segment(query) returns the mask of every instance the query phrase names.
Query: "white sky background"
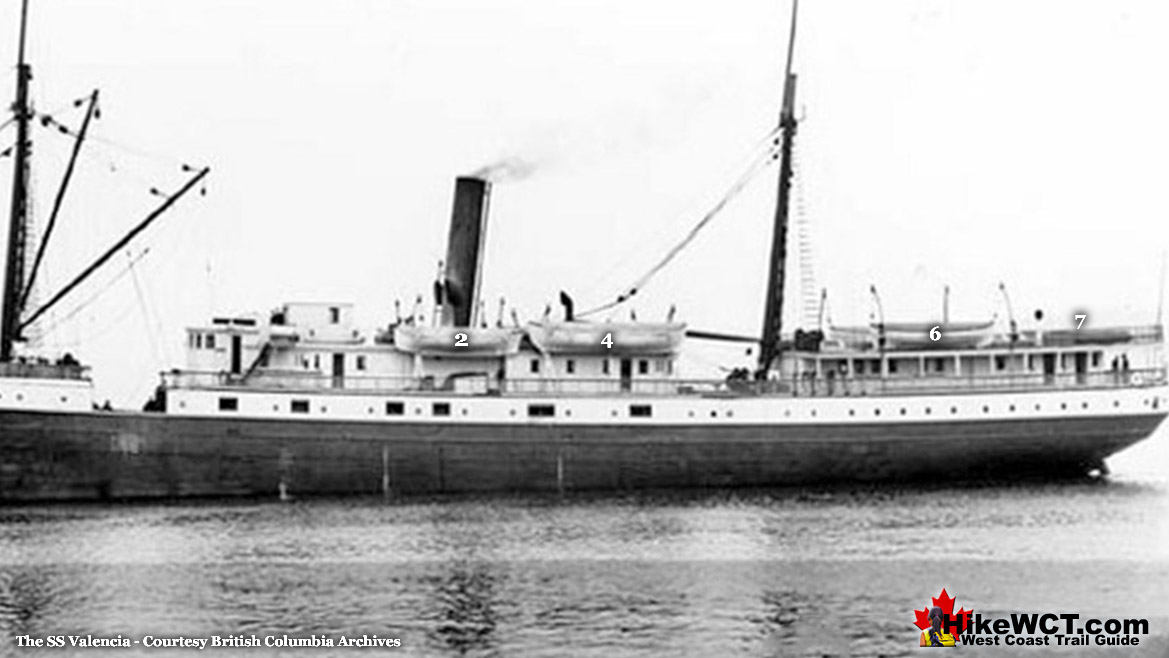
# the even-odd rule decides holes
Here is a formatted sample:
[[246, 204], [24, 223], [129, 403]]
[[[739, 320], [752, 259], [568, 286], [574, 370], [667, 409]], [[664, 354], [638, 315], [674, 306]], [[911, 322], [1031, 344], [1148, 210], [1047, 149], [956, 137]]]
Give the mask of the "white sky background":
[[[104, 113], [93, 134], [177, 159], [148, 160], [98, 143], [84, 161], [49, 258], [47, 294], [143, 216], [158, 199], [145, 193], [150, 184], [174, 191], [181, 181], [175, 162], [212, 166], [207, 196], [188, 196], [135, 246], [151, 252], [93, 303], [46, 337], [48, 349], [71, 349], [93, 366], [100, 395], [136, 407], [149, 395], [159, 370], [183, 365], [184, 327], [220, 314], [268, 310], [287, 300], [353, 301], [365, 328], [390, 320], [393, 300], [429, 292], [437, 260], [444, 255], [454, 177], [507, 156], [534, 162], [533, 176], [494, 187], [483, 290], [492, 316], [501, 293], [529, 320], [566, 288], [584, 309], [611, 299], [667, 251], [730, 185], [751, 148], [776, 122], [790, 5], [746, 0], [731, 3], [470, 1], [391, 2], [32, 0], [30, 50], [36, 107], [51, 111], [99, 86]], [[889, 320], [936, 319], [947, 282], [953, 319], [980, 319], [1002, 310], [996, 284], [1005, 280], [1020, 318], [1043, 307], [1049, 327], [1070, 325], [1075, 309], [1087, 310], [1090, 325], [1148, 323], [1155, 318], [1162, 253], [1169, 245], [1165, 183], [1169, 153], [1169, 6], [1156, 2], [804, 2], [797, 41], [802, 195], [812, 224], [819, 284], [828, 288], [835, 323], [864, 323], [872, 310], [867, 287], [877, 284]], [[696, 328], [755, 335], [761, 320], [776, 172], [770, 168], [635, 300], [640, 319], [661, 318], [671, 303]], [[37, 217], [46, 218], [68, 143], [37, 129]], [[0, 1], [0, 103], [10, 104], [18, 0]], [[126, 268], [120, 254], [104, 274], [61, 307], [58, 320]], [[11, 159], [0, 160], [6, 214]], [[76, 127], [81, 111], [55, 115]]]

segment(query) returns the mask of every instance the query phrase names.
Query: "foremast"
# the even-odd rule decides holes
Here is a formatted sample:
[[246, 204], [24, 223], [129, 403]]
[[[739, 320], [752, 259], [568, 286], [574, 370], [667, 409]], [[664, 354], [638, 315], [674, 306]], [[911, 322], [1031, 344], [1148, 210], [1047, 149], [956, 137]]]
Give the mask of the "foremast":
[[32, 116], [28, 95], [28, 84], [31, 77], [31, 68], [25, 60], [25, 50], [28, 0], [22, 0], [18, 52], [16, 91], [13, 109], [17, 135], [14, 152], [13, 178], [3, 299], [0, 322], [0, 362], [12, 361], [14, 342], [21, 339], [20, 320], [20, 298], [24, 282], [28, 211], [29, 158], [31, 147], [29, 124]]
[[792, 173], [792, 149], [797, 127], [794, 111], [796, 76], [792, 71], [792, 64], [796, 31], [798, 0], [793, 0], [791, 21], [784, 81], [784, 87], [780, 120], [780, 164], [768, 282], [757, 372], [758, 377], [765, 378], [780, 354], [787, 246], [786, 242], [789, 216], [790, 192]]

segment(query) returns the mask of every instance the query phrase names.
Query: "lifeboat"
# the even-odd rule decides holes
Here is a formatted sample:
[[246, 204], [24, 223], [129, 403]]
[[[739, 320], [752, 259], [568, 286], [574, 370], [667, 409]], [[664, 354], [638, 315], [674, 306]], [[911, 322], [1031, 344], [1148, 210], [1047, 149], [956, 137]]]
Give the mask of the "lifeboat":
[[401, 325], [394, 329], [394, 344], [399, 350], [410, 353], [429, 355], [453, 357], [465, 356], [469, 357], [504, 356], [517, 353], [522, 335], [522, 330], [511, 328], [477, 328], [444, 326], [434, 327]]
[[[993, 342], [996, 336], [994, 329], [995, 319], [990, 321], [941, 323], [921, 322], [886, 323], [884, 327], [885, 349], [927, 349], [931, 348], [958, 349], [983, 347]], [[880, 334], [879, 324], [864, 326], [830, 327], [829, 339], [842, 343], [850, 349], [876, 348]], [[931, 331], [936, 331], [941, 337], [936, 341], [931, 338]]]
[[542, 352], [554, 354], [660, 354], [676, 352], [684, 337], [686, 324], [682, 323], [619, 323], [553, 322], [549, 323], [533, 323], [528, 325], [527, 332], [532, 344]]

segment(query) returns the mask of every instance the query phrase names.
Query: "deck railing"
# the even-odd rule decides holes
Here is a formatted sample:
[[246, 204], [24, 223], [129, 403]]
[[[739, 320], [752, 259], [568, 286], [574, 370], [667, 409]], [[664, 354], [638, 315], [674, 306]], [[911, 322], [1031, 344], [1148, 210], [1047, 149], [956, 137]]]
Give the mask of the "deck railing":
[[17, 378], [40, 379], [88, 380], [89, 368], [75, 363], [55, 363], [11, 361], [13, 362], [0, 362], [0, 377]]
[[988, 375], [946, 376], [913, 376], [822, 378], [809, 377], [784, 380], [756, 381], [751, 380], [576, 378], [495, 380], [486, 376], [454, 378], [439, 382], [433, 378], [350, 376], [339, 378], [317, 374], [295, 373], [246, 378], [226, 373], [198, 372], [173, 372], [163, 374], [167, 387], [180, 389], [209, 388], [315, 392], [416, 393], [438, 393], [456, 395], [688, 396], [727, 397], [769, 396], [812, 397], [884, 396], [1049, 390], [1128, 388], [1158, 385], [1166, 381], [1166, 370], [1160, 367], [1119, 372], [1065, 373], [1050, 375], [1029, 372]]

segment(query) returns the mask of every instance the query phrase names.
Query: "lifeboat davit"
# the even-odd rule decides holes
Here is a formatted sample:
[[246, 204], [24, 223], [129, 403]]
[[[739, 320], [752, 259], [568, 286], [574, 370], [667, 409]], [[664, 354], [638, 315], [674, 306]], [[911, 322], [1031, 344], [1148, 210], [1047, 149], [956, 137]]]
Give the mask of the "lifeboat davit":
[[465, 356], [469, 357], [504, 356], [517, 353], [522, 335], [522, 331], [514, 328], [478, 328], [445, 326], [435, 327], [402, 325], [395, 328], [394, 345], [401, 351], [420, 354], [452, 357]]
[[533, 345], [542, 352], [554, 354], [667, 354], [676, 352], [684, 337], [686, 323], [633, 323], [550, 322], [529, 324], [527, 328], [528, 335]]

